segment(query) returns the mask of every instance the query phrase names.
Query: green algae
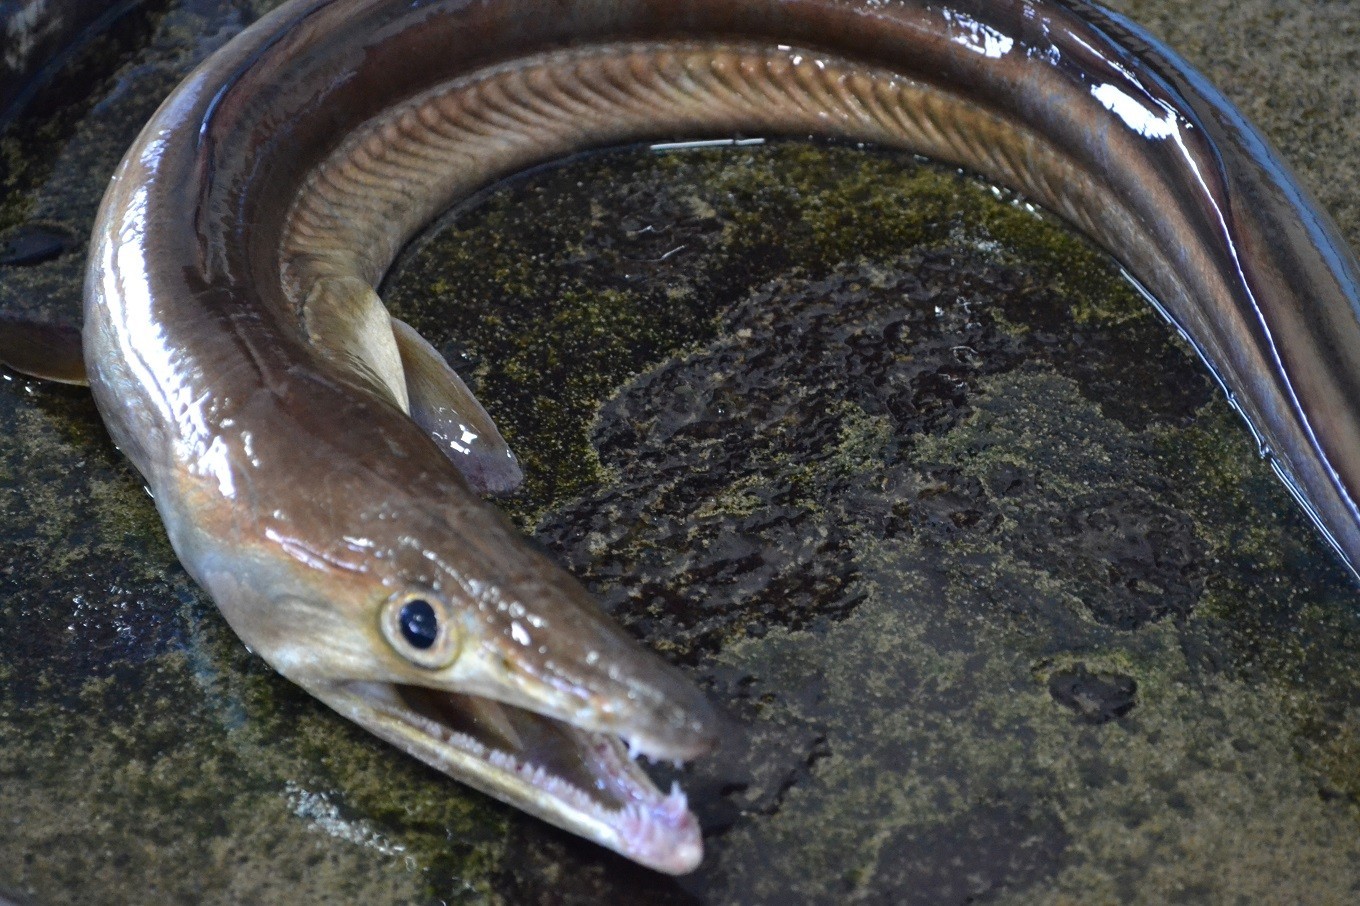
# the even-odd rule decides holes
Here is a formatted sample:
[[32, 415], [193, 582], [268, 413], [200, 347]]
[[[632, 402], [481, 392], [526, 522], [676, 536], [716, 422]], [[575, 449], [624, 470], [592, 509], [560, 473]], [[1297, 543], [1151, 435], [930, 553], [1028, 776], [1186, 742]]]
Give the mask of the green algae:
[[130, 6], [103, 30], [86, 38], [58, 68], [45, 74], [43, 82], [28, 105], [0, 130], [0, 237], [31, 218], [38, 204], [37, 196], [44, 182], [50, 177], [56, 160], [49, 150], [67, 143], [91, 108], [110, 91], [110, 81], [130, 51], [144, 41], [167, 4], [167, 0], [152, 0]]
[[135, 687], [117, 676], [87, 682], [75, 700], [63, 706], [48, 704], [26, 709], [20, 721], [44, 727], [44, 733], [22, 732], [10, 713], [0, 717], [0, 739], [22, 738], [22, 749], [4, 743], [4, 822], [0, 823], [0, 848], [24, 857], [7, 871], [7, 881], [39, 902], [63, 902], [77, 890], [98, 891], [102, 902], [319, 902], [340, 895], [353, 902], [393, 902], [413, 899], [418, 881], [397, 858], [367, 847], [335, 846], [292, 815], [282, 784], [245, 760], [213, 726], [185, 672], [183, 657], [166, 656], [150, 669], [139, 671]]
[[[1012, 556], [997, 557], [986, 574], [952, 569], [947, 591], [921, 586], [925, 559], [977, 565], [976, 541], [963, 539], [946, 551], [922, 551], [912, 544], [867, 541], [861, 559], [865, 599], [853, 615], [823, 634], [778, 631], [729, 646], [720, 657], [728, 667], [757, 676], [774, 692], [758, 713], [764, 723], [813, 722], [834, 753], [816, 762], [812, 777], [790, 790], [772, 824], [726, 836], [723, 857], [737, 863], [766, 857], [764, 847], [794, 849], [807, 873], [753, 878], [731, 898], [740, 902], [793, 887], [810, 901], [828, 902], [872, 889], [877, 897], [913, 892], [928, 900], [997, 894], [1024, 872], [981, 878], [976, 888], [947, 886], [936, 871], [937, 859], [967, 857], [938, 847], [936, 834], [957, 819], [974, 827], [995, 803], [1024, 803], [1024, 811], [1050, 818], [1053, 871], [1003, 898], [1020, 902], [1167, 902], [1182, 897], [1217, 900], [1268, 896], [1282, 877], [1320, 900], [1356, 884], [1355, 809], [1338, 795], [1318, 796], [1316, 777], [1343, 765], [1354, 739], [1349, 732], [1326, 750], [1338, 760], [1299, 756], [1304, 714], [1319, 707], [1316, 687], [1295, 683], [1297, 662], [1249, 679], [1210, 677], [1186, 653], [1214, 616], [1197, 610], [1189, 622], [1155, 621], [1132, 633], [1110, 633], [1087, 618], [1072, 574], [1041, 576]], [[1099, 448], [1121, 434], [1115, 425], [1087, 439], [1096, 448], [1075, 452], [1071, 425], [1044, 426], [1044, 412], [1090, 409], [1070, 388], [1063, 406], [1033, 386], [1053, 379], [1026, 375], [988, 388], [977, 417], [930, 447], [936, 458], [952, 444], [968, 449], [967, 468], [986, 472], [990, 453], [977, 445], [978, 421], [1000, 412], [1016, 434], [1060, 444], [1062, 459], [1094, 471], [1115, 461], [1139, 484], [1138, 462]], [[1052, 670], [1077, 660], [1138, 678], [1138, 705], [1130, 719], [1086, 728], [1050, 702], [1043, 685]], [[1026, 572], [1018, 584], [1055, 600], [1029, 602], [1029, 611], [995, 611], [988, 599]], [[1063, 607], [1084, 630], [1068, 628], [1063, 642], [1032, 618], [1049, 606]], [[1343, 644], [1324, 668], [1343, 687], [1354, 689], [1356, 662]], [[893, 872], [904, 878], [900, 889], [874, 885]], [[1236, 615], [1247, 618], [1254, 601], [1238, 600]], [[1020, 448], [1004, 454], [1029, 463], [1031, 451]], [[859, 738], [855, 748], [840, 749], [837, 738]], [[1351, 624], [1331, 644], [1355, 639]], [[874, 727], [869, 734], [847, 727], [861, 721]], [[815, 682], [815, 699], [799, 694]]]

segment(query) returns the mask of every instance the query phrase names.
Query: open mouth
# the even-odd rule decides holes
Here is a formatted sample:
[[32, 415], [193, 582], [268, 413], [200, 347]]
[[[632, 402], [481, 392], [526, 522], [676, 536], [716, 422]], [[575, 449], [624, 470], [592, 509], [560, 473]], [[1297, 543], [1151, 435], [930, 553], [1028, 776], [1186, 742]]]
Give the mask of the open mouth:
[[662, 872], [678, 875], [693, 870], [702, 859], [702, 841], [698, 823], [678, 785], [663, 794], [634, 759], [635, 752], [621, 737], [578, 727], [561, 720], [487, 698], [406, 685], [375, 682], [343, 682], [310, 690], [330, 706], [377, 735], [446, 774], [496, 798]]

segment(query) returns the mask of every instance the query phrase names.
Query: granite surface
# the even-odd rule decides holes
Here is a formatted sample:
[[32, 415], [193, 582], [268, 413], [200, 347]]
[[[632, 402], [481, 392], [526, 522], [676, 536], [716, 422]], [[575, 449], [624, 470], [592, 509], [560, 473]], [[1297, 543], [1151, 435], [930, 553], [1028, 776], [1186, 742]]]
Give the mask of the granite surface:
[[[664, 879], [456, 785], [336, 717], [248, 654], [177, 563], [139, 479], [111, 446], [85, 393], [4, 376], [0, 397], [0, 899], [26, 903], [789, 903], [1354, 902], [1360, 893], [1360, 632], [1356, 588], [1255, 453], [1248, 435], [1190, 352], [1122, 280], [1110, 259], [1012, 195], [906, 156], [845, 147], [784, 144], [664, 154], [634, 149], [582, 158], [517, 178], [462, 206], [403, 256], [383, 295], [468, 377], [527, 465], [526, 488], [503, 505], [631, 630], [688, 671], [741, 728], [720, 753], [681, 772], [706, 829], [709, 857], [694, 876]], [[0, 139], [0, 308], [75, 318], [84, 235], [108, 173], [162, 93], [268, 3], [174, 0], [129, 14]], [[1354, 245], [1360, 246], [1360, 17], [1354, 4], [1146, 0], [1117, 4], [1201, 67], [1275, 142]]]

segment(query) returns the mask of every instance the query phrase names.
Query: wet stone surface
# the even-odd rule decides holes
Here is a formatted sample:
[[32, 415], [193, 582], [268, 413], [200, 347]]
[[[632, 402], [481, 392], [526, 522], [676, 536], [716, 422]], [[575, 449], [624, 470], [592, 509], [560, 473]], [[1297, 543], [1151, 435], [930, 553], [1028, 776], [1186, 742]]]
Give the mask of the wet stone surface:
[[[705, 827], [709, 856], [694, 876], [664, 879], [459, 787], [334, 716], [248, 654], [176, 562], [139, 480], [108, 442], [84, 393], [7, 378], [0, 388], [0, 895], [23, 903], [436, 902], [571, 903], [1118, 902], [1353, 901], [1360, 886], [1360, 628], [1356, 590], [1275, 480], [1191, 353], [1125, 284], [1111, 261], [1018, 199], [900, 154], [797, 144], [659, 155], [639, 148], [583, 158], [515, 179], [461, 207], [405, 254], [383, 291], [395, 312], [430, 337], [476, 390], [526, 463], [527, 486], [503, 505], [629, 628], [692, 675], [733, 720], [721, 752], [678, 773]], [[0, 246], [45, 233], [83, 237], [108, 171], [176, 74], [248, 21], [261, 5], [198, 0], [151, 11], [84, 71], [99, 90], [18, 137], [1, 135]], [[1337, 70], [1360, 38], [1325, 20], [1330, 7], [1143, 3], [1131, 7], [1201, 61], [1296, 160], [1353, 241], [1360, 237], [1353, 174], [1358, 86]], [[81, 255], [78, 247], [0, 265], [0, 306], [59, 318], [74, 313]], [[1269, 54], [1290, 74], [1265, 106], [1253, 77]]]
[[1092, 674], [1083, 663], [1078, 663], [1072, 669], [1055, 671], [1049, 676], [1049, 690], [1054, 700], [1072, 709], [1082, 719], [1091, 723], [1103, 723], [1126, 716], [1136, 704], [1137, 683], [1130, 677], [1120, 674]]

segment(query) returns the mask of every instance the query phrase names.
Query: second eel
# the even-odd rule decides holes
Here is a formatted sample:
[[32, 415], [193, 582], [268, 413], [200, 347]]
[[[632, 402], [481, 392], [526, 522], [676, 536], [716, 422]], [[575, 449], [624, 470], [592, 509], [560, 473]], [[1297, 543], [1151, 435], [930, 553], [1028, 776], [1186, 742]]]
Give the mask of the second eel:
[[703, 856], [699, 829], [680, 792], [660, 793], [632, 758], [693, 759], [714, 745], [717, 721], [699, 691], [610, 622], [571, 578], [521, 541], [477, 492], [512, 487], [518, 469], [466, 388], [422, 339], [388, 315], [374, 289], [404, 242], [454, 200], [513, 170], [589, 147], [640, 140], [760, 134], [827, 135], [904, 148], [979, 172], [1058, 213], [1107, 248], [1192, 338], [1284, 479], [1352, 569], [1360, 565], [1360, 312], [1355, 259], [1256, 131], [1188, 65], [1125, 19], [1078, 0], [291, 0], [238, 36], [199, 68], [164, 103], [119, 167], [99, 215], [88, 273], [83, 344], [87, 376], [112, 437], [146, 478], [177, 554], [242, 639], [277, 669], [344, 715], [453, 777], [658, 870], [691, 871]]

